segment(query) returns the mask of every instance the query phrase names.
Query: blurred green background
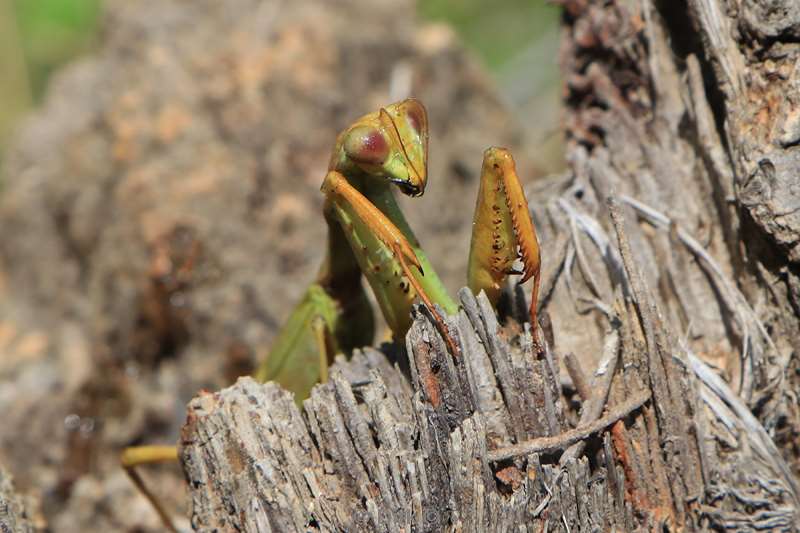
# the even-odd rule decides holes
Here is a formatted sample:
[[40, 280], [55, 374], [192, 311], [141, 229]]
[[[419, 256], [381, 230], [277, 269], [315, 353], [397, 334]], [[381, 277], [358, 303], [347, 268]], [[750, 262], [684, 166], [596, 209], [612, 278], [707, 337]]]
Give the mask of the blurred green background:
[[4, 148], [15, 125], [28, 109], [40, 100], [45, 89], [49, 75], [60, 65], [80, 54], [89, 50], [96, 39], [101, 0], [0, 0], [0, 149]]
[[[560, 164], [559, 138], [557, 134], [557, 34], [558, 9], [541, 0], [419, 0], [418, 7], [421, 19], [451, 24], [465, 42], [486, 64], [497, 80], [503, 95], [510, 105], [538, 116], [534, 124], [526, 125], [541, 153], [536, 154], [543, 170], [555, 170]], [[41, 100], [49, 77], [58, 67], [76, 56], [90, 51], [96, 42], [103, 0], [0, 0], [0, 160], [15, 127], [27, 111]]]

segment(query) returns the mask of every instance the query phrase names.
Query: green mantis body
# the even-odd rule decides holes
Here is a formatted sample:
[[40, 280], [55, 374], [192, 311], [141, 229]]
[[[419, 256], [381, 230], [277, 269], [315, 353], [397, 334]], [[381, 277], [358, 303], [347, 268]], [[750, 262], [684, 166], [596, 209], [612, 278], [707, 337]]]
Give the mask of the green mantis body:
[[[434, 316], [453, 356], [459, 352], [435, 306], [452, 315], [459, 309], [445, 289], [395, 201], [392, 185], [407, 195], [422, 196], [427, 178], [428, 123], [425, 108], [416, 100], [408, 99], [362, 117], [338, 136], [321, 190], [325, 194], [324, 216], [329, 229], [325, 258], [316, 278], [292, 313], [254, 377], [261, 381], [276, 381], [294, 393], [298, 403], [308, 396], [314, 384], [327, 379], [327, 368], [335, 354], [373, 343], [374, 321], [371, 306], [362, 284], [362, 276], [366, 278], [395, 340], [402, 340], [411, 325], [411, 307], [419, 298]], [[534, 277], [530, 322], [536, 335], [536, 304], [539, 280], [539, 246], [526, 201], [509, 152], [499, 147], [486, 150], [474, 219], [468, 270], [468, 284], [473, 293], [484, 291], [494, 305], [509, 274], [522, 274], [521, 282]], [[122, 465], [141, 492], [147, 497], [170, 531], [176, 531], [168, 515], [134, 468], [139, 465], [177, 460], [177, 450], [170, 446], [140, 446], [126, 449], [121, 458]], [[514, 271], [514, 263], [521, 258], [522, 271]]]
[[[372, 342], [374, 326], [368, 302], [360, 283], [361, 273], [366, 277], [386, 321], [396, 339], [402, 339], [411, 325], [411, 306], [419, 297], [439, 321], [434, 304], [450, 315], [457, 311], [457, 305], [446, 291], [400, 210], [393, 195], [392, 184], [410, 196], [421, 196], [427, 182], [428, 115], [421, 103], [410, 98], [362, 117], [338, 136], [322, 190], [326, 197], [324, 210], [329, 229], [327, 255], [316, 281], [293, 312], [269, 355], [256, 374], [257, 379], [278, 381], [301, 399], [307, 396], [314, 384], [327, 376], [325, 366], [334, 352], [349, 350]], [[531, 316], [535, 324], [535, 302], [539, 279], [539, 252], [537, 239], [511, 155], [502, 148], [490, 148], [485, 153], [475, 214], [468, 270], [468, 285], [475, 293], [484, 290], [492, 303], [496, 303], [508, 274], [523, 274], [522, 281], [535, 277]], [[516, 259], [522, 259], [522, 272], [513, 271]]]

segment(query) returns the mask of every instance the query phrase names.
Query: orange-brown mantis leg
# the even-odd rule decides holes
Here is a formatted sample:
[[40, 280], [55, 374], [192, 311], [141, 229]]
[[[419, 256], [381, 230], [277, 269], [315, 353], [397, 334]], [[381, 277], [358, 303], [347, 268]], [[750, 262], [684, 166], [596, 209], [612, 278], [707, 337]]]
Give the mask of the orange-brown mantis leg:
[[145, 496], [156, 511], [165, 527], [172, 533], [178, 533], [169, 515], [153, 492], [149, 489], [137, 471], [135, 467], [145, 464], [172, 462], [178, 462], [177, 446], [155, 445], [125, 448], [121, 456], [121, 465], [139, 491]]
[[[538, 343], [538, 322], [537, 311], [541, 264], [539, 244], [534, 225], [529, 212], [527, 202], [517, 174], [514, 160], [508, 150], [494, 147], [486, 150], [482, 168], [480, 186], [473, 222], [473, 229], [468, 268], [468, 285], [475, 295], [483, 289], [492, 304], [496, 305], [506, 279], [511, 274], [522, 274], [521, 283], [534, 279], [530, 308], [530, 318], [534, 341]], [[522, 263], [522, 272], [514, 271], [514, 263], [519, 259]]]

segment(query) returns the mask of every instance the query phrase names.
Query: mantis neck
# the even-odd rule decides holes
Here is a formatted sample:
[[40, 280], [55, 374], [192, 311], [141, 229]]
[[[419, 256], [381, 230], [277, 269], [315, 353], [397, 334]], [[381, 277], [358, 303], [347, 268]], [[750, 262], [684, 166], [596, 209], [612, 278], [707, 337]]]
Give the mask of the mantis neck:
[[399, 207], [390, 184], [375, 177], [351, 174], [347, 180], [366, 197], [396, 225], [409, 241], [422, 267], [424, 275], [415, 272], [415, 276], [432, 301], [440, 306], [448, 314], [455, 314], [458, 310], [458, 306], [450, 296], [425, 253], [420, 246], [418, 241]]

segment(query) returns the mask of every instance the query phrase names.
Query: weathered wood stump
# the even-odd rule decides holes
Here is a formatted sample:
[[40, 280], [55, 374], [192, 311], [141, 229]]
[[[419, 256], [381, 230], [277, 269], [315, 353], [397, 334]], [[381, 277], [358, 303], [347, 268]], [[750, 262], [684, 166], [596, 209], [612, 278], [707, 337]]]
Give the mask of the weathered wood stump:
[[[483, 295], [476, 299], [464, 289], [460, 295], [464, 310], [449, 323], [463, 349], [460, 358], [452, 358], [428, 317], [419, 316], [407, 340], [412, 379], [410, 385], [381, 352], [369, 349], [347, 362], [338, 362], [331, 381], [314, 389], [301, 414], [291, 395], [273, 384], [260, 385], [247, 378], [218, 393], [206, 393], [192, 402], [182, 444], [182, 460], [192, 495], [192, 524], [199, 531], [539, 531], [548, 527], [582, 531], [731, 523], [748, 515], [748, 505], [762, 509], [761, 525], [791, 527], [797, 514], [794, 481], [772, 443], [740, 400], [698, 359], [667, 334], [654, 311], [634, 298], [617, 306], [621, 314], [612, 322], [577, 429], [566, 429], [569, 398], [562, 393], [558, 358], [551, 351], [535, 355], [528, 331], [508, 340]], [[739, 507], [715, 507], [704, 497], [713, 490], [739, 493]], [[732, 453], [715, 444], [718, 435], [747, 445]], [[598, 420], [598, 410], [587, 417], [592, 404], [603, 406], [610, 387], [608, 415]]]
[[[301, 413], [278, 387], [243, 380], [229, 389], [194, 399], [183, 435], [182, 460], [192, 494], [192, 522], [200, 531], [495, 531], [714, 530], [794, 531], [800, 519], [798, 492], [800, 413], [797, 400], [800, 317], [800, 271], [797, 253], [800, 236], [799, 58], [800, 10], [790, 1], [738, 3], [727, 0], [692, 0], [676, 2], [565, 0], [563, 56], [569, 171], [529, 191], [545, 254], [541, 305], [549, 316], [547, 351], [535, 353], [528, 330], [502, 329], [484, 300], [461, 292], [462, 312], [449, 323], [463, 353], [453, 358], [423, 312], [408, 335], [409, 381], [379, 352], [369, 349], [338, 365], [331, 381], [316, 388]], [[596, 369], [590, 382], [581, 369]]]

